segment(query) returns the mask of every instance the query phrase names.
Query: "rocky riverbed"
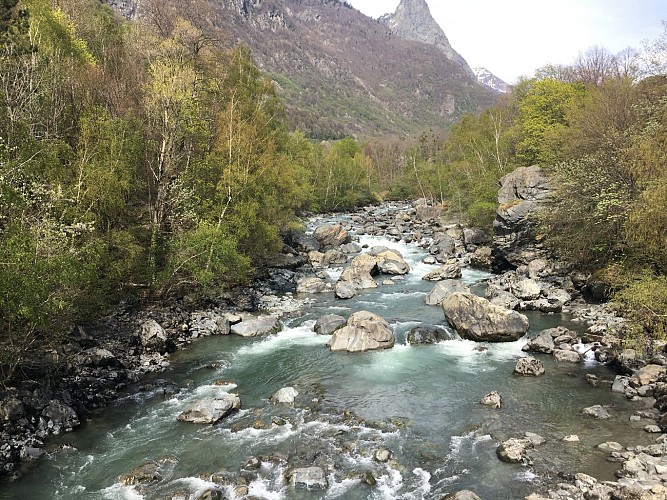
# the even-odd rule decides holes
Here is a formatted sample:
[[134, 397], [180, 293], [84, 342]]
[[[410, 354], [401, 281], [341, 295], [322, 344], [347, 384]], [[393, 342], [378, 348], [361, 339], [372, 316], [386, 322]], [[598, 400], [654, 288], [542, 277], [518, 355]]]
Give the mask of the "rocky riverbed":
[[[539, 311], [548, 315], [567, 315], [580, 332], [559, 325], [536, 333], [524, 348], [531, 356], [518, 361], [514, 376], [540, 376], [544, 371], [542, 361], [578, 365], [592, 359], [612, 365], [619, 375], [607, 377], [590, 374], [585, 379], [590, 386], [622, 395], [638, 407], [629, 419], [646, 430], [643, 442], [600, 441], [598, 450], [619, 466], [616, 481], [594, 479], [591, 475], [573, 473], [547, 478], [533, 498], [663, 498], [667, 449], [661, 434], [667, 429], [667, 382], [665, 357], [660, 353], [650, 360], [640, 360], [634, 352], [620, 350], [614, 336], [624, 324], [608, 306], [586, 303], [592, 283], [556, 261], [530, 236], [530, 211], [536, 209], [547, 188], [534, 168], [504, 178], [495, 237], [442, 220], [440, 208], [423, 200], [408, 204], [389, 204], [363, 209], [332, 224], [321, 218], [312, 219], [313, 233], [294, 233], [287, 236], [284, 253], [251, 289], [236, 290], [201, 304], [185, 298], [169, 306], [145, 308], [126, 306], [92, 329], [75, 328], [71, 342], [48, 354], [59, 361], [60, 371], [51, 375], [56, 382], [46, 389], [38, 376], [4, 392], [0, 408], [2, 420], [1, 466], [9, 477], [20, 478], [19, 464], [37, 460], [49, 452], [69, 453], [69, 448], [54, 438], [74, 431], [89, 417], [98, 415], [98, 409], [131, 396], [170, 398], [182, 389], [162, 376], [169, 376], [174, 353], [205, 337], [232, 336], [245, 339], [272, 335], [318, 301], [318, 294], [334, 294], [342, 304], [401, 282], [412, 269], [400, 251], [382, 246], [364, 248], [359, 236], [374, 236], [409, 244], [423, 251], [429, 271], [422, 277], [434, 287], [424, 298], [425, 304], [442, 305], [448, 328], [422, 324], [404, 335], [408, 343], [436, 343], [451, 339], [452, 332], [479, 343], [481, 351], [488, 343], [517, 341], [529, 329], [523, 312]], [[256, 457], [239, 472], [230, 472], [206, 479], [217, 485], [198, 492], [196, 498], [244, 497], [251, 494], [249, 485], [279, 469], [283, 482], [297, 489], [331, 491], [330, 475], [346, 468], [345, 461], [372, 460], [358, 473], [346, 472], [341, 484], [359, 481], [371, 489], [386, 486], [392, 471], [402, 469], [395, 452], [382, 443], [406, 426], [405, 421], [373, 422], [340, 407], [321, 407], [327, 395], [315, 383], [284, 387], [270, 398], [274, 405], [287, 405], [283, 410], [264, 413], [260, 408], [243, 409], [242, 398], [234, 393], [235, 382], [222, 380], [212, 384], [225, 392], [195, 401], [177, 416], [181, 422], [229, 422], [233, 432], [310, 425], [328, 428], [316, 442], [320, 449], [312, 454], [300, 452], [296, 458], [279, 454]], [[367, 310], [349, 315], [321, 318], [311, 327], [325, 338], [331, 352], [360, 352], [391, 349], [396, 345], [395, 328], [383, 317]], [[179, 458], [167, 456], [128, 468], [119, 481], [150, 497], [193, 498], [192, 494], [150, 489], [177, 470]], [[529, 467], [539, 460], [543, 437], [529, 432], [497, 440], [497, 459]], [[487, 267], [500, 273], [470, 288], [458, 279], [470, 266]], [[580, 410], [591, 420], [606, 420], [614, 410], [592, 404]], [[503, 414], [503, 393], [489, 393], [481, 401]], [[429, 479], [422, 483], [422, 499], [441, 493], [443, 486], [431, 489]], [[475, 498], [474, 493], [451, 493], [453, 498]], [[568, 443], [577, 443], [578, 435], [567, 435]], [[654, 444], [646, 442], [654, 434]]]

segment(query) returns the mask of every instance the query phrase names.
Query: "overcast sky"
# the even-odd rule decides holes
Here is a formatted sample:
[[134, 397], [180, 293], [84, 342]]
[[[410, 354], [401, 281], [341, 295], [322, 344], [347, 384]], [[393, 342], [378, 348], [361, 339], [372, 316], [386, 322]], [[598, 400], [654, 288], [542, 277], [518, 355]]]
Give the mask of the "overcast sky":
[[[427, 0], [433, 16], [443, 29], [454, 49], [460, 53], [472, 67], [483, 66], [509, 83], [514, 83], [519, 76], [532, 76], [535, 69], [550, 63], [568, 64], [581, 52], [594, 45], [602, 46], [615, 53], [629, 46], [641, 49], [643, 40], [656, 40], [664, 31], [661, 21], [667, 19], [667, 0]], [[400, 0], [346, 0], [354, 7], [367, 15], [376, 18], [385, 13], [394, 12]]]

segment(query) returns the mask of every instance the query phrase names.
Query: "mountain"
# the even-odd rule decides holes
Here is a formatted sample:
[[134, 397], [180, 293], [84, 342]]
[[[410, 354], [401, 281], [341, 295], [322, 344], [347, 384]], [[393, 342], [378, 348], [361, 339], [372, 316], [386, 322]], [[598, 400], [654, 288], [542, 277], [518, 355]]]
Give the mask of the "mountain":
[[[199, 0], [198, 5], [206, 4], [206, 18], [229, 45], [240, 42], [250, 47], [256, 64], [264, 73], [275, 81], [280, 94], [284, 99], [290, 124], [315, 138], [334, 138], [349, 135], [360, 137], [418, 133], [429, 128], [445, 128], [465, 113], [479, 111], [493, 104], [498, 95], [478, 83], [468, 65], [451, 47], [422, 0], [403, 0], [396, 13], [389, 20], [373, 20], [341, 0]], [[124, 13], [136, 9], [136, 15], [142, 17], [142, 0], [121, 0], [106, 0]], [[165, 0], [186, 11], [186, 2], [181, 5], [174, 0]], [[429, 29], [420, 30], [422, 24]]]
[[478, 81], [482, 84], [500, 93], [506, 93], [510, 90], [511, 86], [485, 68], [481, 67], [472, 69]]
[[426, 0], [402, 0], [394, 14], [386, 14], [380, 17], [380, 21], [390, 28], [397, 35], [409, 40], [413, 40], [436, 46], [442, 51], [449, 60], [463, 68], [472, 78], [475, 75], [464, 58], [452, 48], [447, 37], [442, 29], [432, 16]]

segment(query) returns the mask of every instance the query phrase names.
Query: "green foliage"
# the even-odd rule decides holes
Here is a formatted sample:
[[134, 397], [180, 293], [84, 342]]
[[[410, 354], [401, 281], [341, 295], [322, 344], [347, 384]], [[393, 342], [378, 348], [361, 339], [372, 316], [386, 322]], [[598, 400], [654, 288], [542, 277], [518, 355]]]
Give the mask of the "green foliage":
[[627, 331], [625, 338], [626, 344], [632, 347], [651, 352], [654, 346], [654, 341], [667, 341], [667, 278], [663, 275], [657, 275], [644, 271], [636, 274], [632, 282], [615, 294], [614, 300], [622, 315], [628, 320]]
[[516, 146], [516, 153], [518, 161], [524, 165], [538, 164], [547, 166], [561, 158], [560, 152], [562, 148], [560, 136], [564, 128], [568, 126], [567, 113], [576, 100], [584, 94], [585, 88], [578, 84], [572, 84], [548, 78], [541, 80], [532, 80], [523, 82], [523, 88], [519, 90], [517, 133], [519, 140]]

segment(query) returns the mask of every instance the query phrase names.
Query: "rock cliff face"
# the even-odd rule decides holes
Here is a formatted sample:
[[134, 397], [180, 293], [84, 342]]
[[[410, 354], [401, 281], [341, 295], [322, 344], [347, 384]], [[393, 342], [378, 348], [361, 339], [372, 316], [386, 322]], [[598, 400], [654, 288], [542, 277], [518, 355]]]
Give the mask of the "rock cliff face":
[[[166, 0], [185, 10], [206, 10], [203, 16], [227, 46], [242, 42], [248, 46], [258, 67], [275, 82], [278, 92], [284, 98], [290, 123], [315, 138], [328, 139], [351, 135], [357, 137], [374, 137], [392, 134], [419, 133], [428, 128], [445, 128], [465, 113], [481, 111], [495, 103], [497, 94], [477, 82], [468, 65], [450, 46], [446, 36], [431, 17], [427, 6], [404, 0], [392, 21], [394, 27], [390, 28], [382, 21], [369, 18], [346, 3], [335, 0], [200, 0], [197, 4], [184, 2], [182, 7], [173, 0]], [[141, 5], [136, 6], [137, 0], [104, 0], [128, 17], [141, 16]]]
[[535, 237], [534, 230], [536, 222], [536, 216], [542, 202], [549, 198], [550, 191], [548, 181], [541, 168], [537, 166], [519, 168], [503, 177], [500, 181], [501, 185], [498, 195], [499, 206], [493, 226], [494, 234], [494, 245], [500, 260], [497, 267], [516, 267], [526, 264], [544, 255]]
[[435, 46], [443, 52], [448, 60], [458, 65], [471, 77], [476, 77], [464, 58], [453, 49], [445, 33], [432, 16], [426, 0], [401, 0], [395, 13], [383, 16], [379, 19], [395, 34], [408, 40], [412, 40]]

